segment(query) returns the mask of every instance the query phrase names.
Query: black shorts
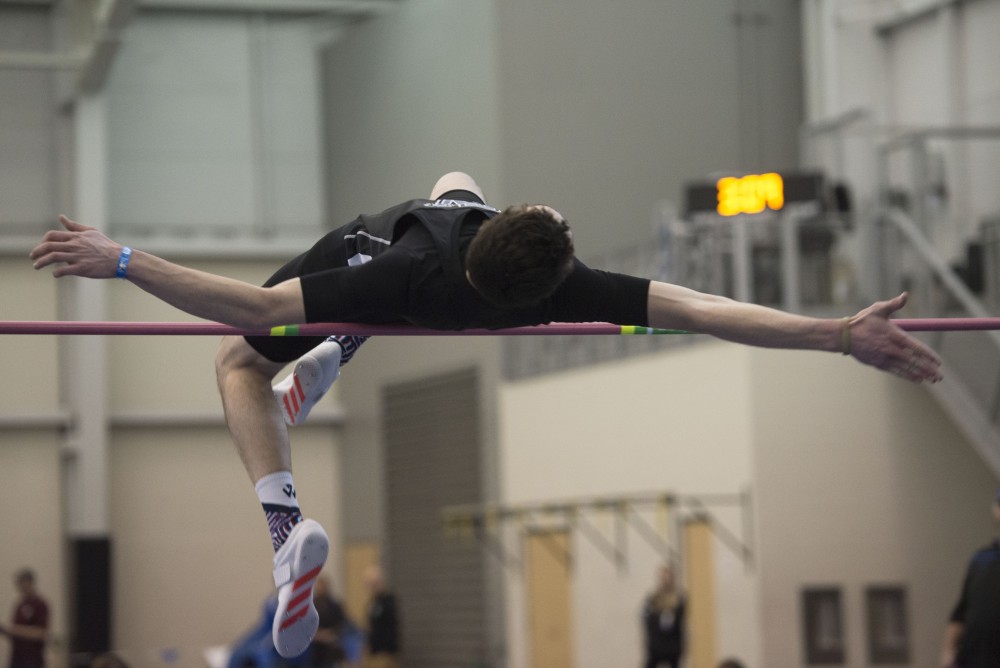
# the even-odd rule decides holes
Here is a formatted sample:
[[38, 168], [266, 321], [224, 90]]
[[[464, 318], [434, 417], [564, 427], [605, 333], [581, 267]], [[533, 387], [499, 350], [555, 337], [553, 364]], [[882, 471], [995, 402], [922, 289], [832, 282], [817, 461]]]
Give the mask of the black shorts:
[[[334, 268], [365, 263], [389, 247], [391, 235], [381, 231], [372, 235], [358, 219], [324, 235], [312, 248], [291, 260], [275, 272], [263, 285], [270, 287], [289, 279]], [[254, 336], [245, 338], [248, 344], [264, 357], [273, 362], [286, 363], [296, 360], [328, 338], [324, 336], [284, 337]], [[452, 199], [484, 203], [479, 197], [469, 191], [453, 190], [441, 195], [438, 199]]]

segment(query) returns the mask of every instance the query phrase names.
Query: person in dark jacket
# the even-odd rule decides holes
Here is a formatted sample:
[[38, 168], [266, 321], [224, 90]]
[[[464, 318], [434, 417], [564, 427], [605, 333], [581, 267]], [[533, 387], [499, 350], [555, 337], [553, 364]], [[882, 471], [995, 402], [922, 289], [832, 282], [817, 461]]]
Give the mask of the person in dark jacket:
[[347, 658], [344, 645], [345, 633], [350, 626], [342, 605], [335, 597], [328, 577], [320, 575], [316, 581], [313, 593], [314, 603], [319, 615], [319, 626], [310, 648], [310, 668], [329, 668], [339, 665]]
[[388, 590], [381, 568], [373, 564], [365, 571], [365, 581], [371, 593], [371, 599], [368, 609], [368, 644], [370, 668], [399, 668], [401, 643], [400, 635], [400, 618], [396, 596]]
[[678, 668], [684, 651], [684, 625], [686, 602], [676, 586], [674, 570], [671, 566], [664, 566], [659, 570], [657, 587], [646, 599], [643, 608], [643, 622], [646, 653], [645, 668], [659, 668], [664, 665], [670, 668]]
[[[995, 668], [1000, 665], [1000, 538], [979, 550], [971, 559], [964, 580], [959, 600], [952, 612], [946, 631], [940, 662], [941, 668]], [[998, 536], [1000, 536], [1000, 490], [998, 490], [993, 503], [992, 513]]]

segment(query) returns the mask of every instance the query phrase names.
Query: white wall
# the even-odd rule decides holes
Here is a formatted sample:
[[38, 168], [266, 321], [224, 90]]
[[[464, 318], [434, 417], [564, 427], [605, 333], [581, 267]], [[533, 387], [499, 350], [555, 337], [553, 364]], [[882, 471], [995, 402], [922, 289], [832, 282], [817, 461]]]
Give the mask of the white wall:
[[351, 27], [325, 54], [325, 122], [328, 146], [328, 213], [332, 224], [344, 224], [360, 213], [377, 211], [410, 198], [427, 197], [436, 179], [447, 171], [460, 170], [473, 174], [491, 201], [502, 201], [502, 187], [498, 154], [503, 150], [498, 134], [500, 100], [495, 77], [496, 26], [493, 2], [486, 0], [421, 0], [417, 2], [401, 2], [393, 12]]
[[[113, 364], [109, 372], [111, 413], [187, 413], [221, 416], [221, 404], [216, 387], [214, 362], [219, 343], [218, 337], [177, 337], [118, 336], [109, 339], [109, 357]], [[144, 321], [188, 322], [199, 320], [159, 301], [126, 281], [110, 281], [108, 318], [115, 321]], [[281, 264], [280, 260], [205, 261], [167, 255], [166, 257], [182, 264], [259, 285]]]
[[[747, 349], [715, 343], [704, 344], [604, 365], [504, 384], [500, 391], [502, 501], [508, 504], [668, 491], [680, 494], [739, 493], [754, 482], [751, 457], [753, 430], [752, 389]], [[573, 602], [574, 652], [580, 668], [639, 664], [643, 653], [639, 613], [643, 598], [651, 590], [661, 557], [633, 531], [629, 533], [627, 570], [621, 572], [579, 534], [574, 536]], [[715, 547], [718, 586], [718, 655], [739, 655], [753, 665], [760, 665], [756, 575], [746, 573], [738, 559], [717, 541]], [[528, 617], [521, 573], [507, 573], [508, 650], [512, 666], [528, 666]], [[732, 532], [741, 532], [739, 512], [722, 510], [718, 514]], [[512, 532], [510, 549], [517, 551], [517, 534]]]
[[[21, 70], [0, 68], [0, 151], [0, 168], [3, 174], [0, 184], [0, 229], [9, 225], [33, 229], [55, 218], [57, 182], [56, 173], [56, 138], [53, 131], [55, 112], [52, 74], [44, 70]], [[0, 51], [29, 52], [45, 52], [51, 48], [52, 41], [48, 7], [4, 6], [0, 9]]]
[[[56, 637], [65, 640], [67, 613], [65, 592], [62, 515], [60, 435], [55, 425], [46, 426], [44, 418], [54, 416], [59, 406], [56, 337], [4, 336], [0, 350], [0, 377], [7, 379], [0, 386], [0, 420], [42, 419], [38, 426], [30, 428], [0, 428], [0, 508], [4, 514], [3, 529], [8, 539], [0, 541], [0, 617], [6, 621], [16, 599], [12, 578], [17, 569], [28, 567], [35, 569], [40, 591], [50, 604], [52, 630]], [[0, 307], [3, 319], [34, 320], [54, 319], [56, 283], [47, 273], [33, 272], [26, 258], [19, 254], [15, 257], [0, 257], [0, 282], [5, 288]], [[8, 650], [5, 646], [0, 652], [2, 658]]]
[[[749, 484], [754, 497], [756, 569], [749, 577], [732, 554], [717, 543], [719, 655], [739, 655], [751, 665], [800, 665], [803, 661], [799, 600], [802, 586], [836, 584], [845, 590], [849, 666], [865, 666], [864, 586], [899, 583], [907, 586], [913, 667], [932, 662], [970, 553], [991, 537], [988, 509], [997, 481], [927, 392], [835, 355], [758, 350], [715, 343], [504, 385], [501, 390], [501, 450], [503, 502], [512, 503], [661, 490], [737, 492]], [[633, 537], [629, 544], [629, 572], [617, 573], [609, 560], [578, 535], [573, 607], [576, 655], [580, 666], [629, 665], [639, 660], [640, 640], [636, 611], [657, 562], [655, 552]], [[517, 573], [508, 575], [508, 647], [514, 667], [529, 665], [526, 610], [522, 580]], [[722, 517], [738, 532], [739, 516]], [[510, 532], [510, 549], [517, 549], [517, 532]]]
[[998, 482], [926, 390], [874, 371], [835, 355], [754, 351], [748, 371], [755, 378], [752, 395], [756, 514], [760, 552], [764, 657], [768, 666], [799, 665], [804, 662], [799, 602], [802, 586], [836, 584], [844, 589], [848, 667], [868, 666], [863, 591], [868, 585], [899, 584], [907, 586], [912, 666], [927, 666], [936, 661], [944, 625], [957, 598], [966, 563], [977, 546], [991, 540], [989, 508]]
[[[312, 239], [320, 228], [322, 198], [315, 21], [270, 22], [241, 16], [140, 13], [128, 32], [107, 88], [112, 226], [130, 242], [154, 224], [192, 236], [229, 229], [228, 238], [282, 229], [283, 238], [306, 229]], [[109, 340], [109, 411], [111, 422], [109, 487], [114, 578], [113, 645], [133, 652], [138, 665], [149, 665], [154, 652], [173, 646], [185, 652], [184, 665], [199, 665], [193, 654], [206, 644], [228, 643], [255, 621], [270, 582], [270, 551], [266, 525], [250, 484], [224, 431], [213, 368], [217, 339], [162, 337]], [[5, 337], [0, 369], [10, 381], [0, 391], [0, 421], [33, 419], [40, 427], [0, 427], [1, 508], [31, 505], [32, 512], [14, 516], [9, 529], [25, 539], [0, 548], [0, 578], [27, 564], [37, 568], [43, 592], [52, 599], [55, 631], [65, 641], [69, 583], [65, 582], [62, 436], [54, 424], [65, 379], [58, 362], [65, 353], [55, 337]], [[0, 185], [0, 235], [23, 230], [30, 235], [51, 224], [65, 184], [68, 135], [57, 133], [51, 76], [43, 71], [0, 71], [0, 163], [4, 176]], [[339, 573], [339, 473], [336, 431], [327, 424], [292, 435], [303, 510], [326, 525], [332, 541], [331, 573]], [[5, 244], [0, 269], [4, 287], [0, 310], [3, 319], [56, 320], [70, 292], [44, 272], [31, 272], [23, 242]], [[0, 9], [0, 48], [42, 52], [51, 49], [46, 8]], [[125, 282], [109, 283], [109, 318], [120, 320], [189, 320]], [[259, 283], [281, 263], [272, 257], [225, 264], [180, 261]], [[0, 587], [0, 604], [6, 609], [13, 593]]]
[[[214, 373], [214, 360], [219, 341], [216, 337], [113, 337], [109, 343], [111, 416], [132, 421], [130, 426], [117, 426], [112, 432], [110, 508], [114, 551], [114, 643], [142, 663], [154, 649], [177, 648], [188, 655], [206, 646], [232, 642], [256, 621], [262, 601], [271, 590], [271, 549], [263, 513], [224, 426]], [[331, 557], [327, 567], [335, 583], [340, 572], [340, 504], [339, 437], [335, 428], [323, 425], [291, 430], [293, 469], [303, 512], [323, 524], [331, 538]], [[115, 320], [185, 321], [193, 319], [154, 299], [129, 283], [115, 282], [110, 291], [110, 317]], [[278, 264], [275, 260], [208, 262], [179, 258], [185, 265], [260, 284]], [[317, 417], [336, 409], [329, 397], [313, 412]], [[148, 612], [153, 601], [156, 615]]]
[[[586, 256], [647, 240], [656, 202], [666, 199], [679, 202], [685, 182], [703, 179], [718, 171], [739, 173], [793, 167], [797, 161], [795, 128], [801, 122], [802, 106], [800, 59], [794, 56], [800, 49], [797, 3], [783, 0], [702, 2], [631, 0], [586, 3], [586, 10], [576, 0], [505, 0], [496, 3], [499, 20], [497, 43], [505, 194], [514, 202], [550, 202], [575, 226], [577, 247]], [[766, 17], [758, 24], [751, 14]]]
[[[958, 57], [964, 69], [962, 110], [966, 124], [977, 126], [985, 125], [1000, 126], [1000, 81], [994, 64], [1000, 61], [1000, 43], [995, 37], [1000, 28], [1000, 0], [982, 0], [970, 3], [959, 19], [958, 29], [963, 38]], [[986, 214], [997, 215], [1000, 211], [1000, 193], [994, 186], [1000, 170], [1000, 137], [987, 142], [967, 146], [968, 166], [960, 173], [966, 184], [962, 194], [970, 199], [969, 214], [977, 217]]]
[[[11, 618], [18, 595], [14, 587], [13, 575], [24, 566], [35, 571], [39, 593], [48, 601], [50, 609], [50, 633], [61, 645], [51, 647], [50, 656], [61, 656], [65, 646], [67, 626], [61, 510], [63, 499], [61, 491], [59, 438], [55, 430], [38, 429], [0, 430], [0, 507], [4, 515], [3, 529], [6, 537], [0, 544], [0, 613], [6, 624]], [[5, 657], [8, 651], [8, 643], [4, 643], [0, 657]], [[5, 417], [10, 414], [5, 407], [1, 414]], [[0, 367], [7, 366], [0, 360]]]
[[996, 123], [1000, 115], [1000, 81], [993, 66], [1000, 58], [1000, 45], [995, 38], [996, 28], [1000, 23], [1000, 3], [995, 0], [971, 2], [961, 16], [960, 29], [964, 37], [961, 54], [962, 62], [966, 69], [964, 82], [966, 98], [964, 106], [969, 121], [975, 123]]
[[948, 31], [942, 27], [940, 18], [929, 18], [908, 25], [883, 38], [888, 55], [889, 69], [889, 88], [883, 93], [887, 96], [891, 123], [903, 126], [940, 126], [961, 121], [953, 116], [951, 93], [955, 92], [952, 64], [947, 57]]
[[650, 2], [646, 0], [588, 4], [584, 12], [573, 2], [419, 0], [402, 3], [392, 13], [350, 28], [329, 51], [327, 61], [330, 210], [335, 221], [425, 190], [438, 173], [452, 169], [472, 170], [496, 204], [549, 201], [573, 220], [580, 248], [587, 255], [646, 239], [657, 201], [680, 198], [683, 183], [714, 171], [786, 167], [795, 164], [797, 135], [787, 130], [801, 119], [801, 73], [798, 60], [787, 55], [799, 51], [797, 3], [769, 0], [754, 7], [768, 17], [758, 28], [732, 20], [739, 3]]
[[[214, 376], [215, 337], [115, 337], [110, 340], [111, 464], [109, 479], [113, 575], [113, 644], [137, 665], [151, 665], [161, 649], [181, 650], [183, 665], [198, 665], [198, 653], [205, 646], [232, 642], [256, 621], [263, 598], [270, 592], [271, 550], [263, 514], [224, 427]], [[67, 608], [66, 556], [64, 551], [61, 435], [57, 427], [3, 428], [3, 420], [52, 417], [60, 409], [57, 336], [4, 336], [0, 372], [9, 381], [0, 386], [0, 506], [5, 512], [5, 530], [13, 539], [0, 542], [0, 614], [6, 615], [15, 598], [9, 575], [22, 566], [35, 568], [41, 589], [52, 603], [53, 631], [65, 649]], [[293, 461], [302, 509], [325, 526], [333, 543], [328, 570], [335, 582], [340, 573], [339, 524], [340, 511], [339, 440], [336, 428], [321, 425], [292, 431]], [[4, 319], [57, 320], [57, 283], [47, 271], [34, 272], [22, 254], [0, 258]], [[109, 286], [109, 317], [118, 320], [174, 321], [191, 319], [156, 301], [131, 284], [116, 281]], [[276, 261], [202, 262], [181, 259], [189, 265], [257, 283], [269, 274]], [[338, 409], [330, 398], [315, 409], [319, 417]]]
[[[905, 10], [896, 3], [849, 4], [830, 0], [809, 0], [806, 14], [807, 56], [812, 59], [814, 76], [807, 82], [811, 92], [810, 120], [828, 119], [851, 110], [864, 109], [871, 113], [868, 122], [856, 123], [837, 139], [843, 160], [837, 160], [837, 148], [829, 137], [818, 142], [822, 166], [851, 184], [860, 206], [872, 206], [878, 184], [874, 152], [883, 140], [904, 131], [955, 126], [1000, 127], [1000, 84], [994, 66], [1000, 57], [995, 36], [1000, 28], [1000, 0], [953, 3], [880, 32], [880, 20]], [[932, 140], [929, 144], [934, 175], [943, 180], [945, 196], [932, 201], [931, 238], [947, 259], [959, 258], [967, 241], [976, 234], [984, 217], [1000, 212], [1000, 193], [990, 185], [1000, 171], [1000, 137], [971, 140]], [[896, 151], [892, 172], [894, 186], [914, 186], [912, 151]]]
[[[223, 427], [211, 428], [116, 429], [111, 452], [111, 521], [114, 538], [113, 622], [114, 644], [135, 665], [150, 665], [160, 650], [179, 649], [182, 665], [199, 665], [199, 654], [205, 647], [232, 643], [258, 622], [263, 601], [272, 593], [271, 560], [273, 554], [259, 502]], [[325, 569], [337, 582], [340, 550], [336, 520], [339, 514], [338, 449], [327, 428], [306, 428], [295, 432], [293, 454], [297, 488], [304, 513], [322, 523], [331, 537], [331, 558]]]
[[[5, 336], [0, 354], [0, 373], [12, 382], [0, 383], [0, 414], [5, 415], [54, 411], [59, 404], [56, 386], [58, 365], [56, 337]], [[55, 318], [57, 283], [47, 271], [35, 272], [25, 254], [0, 255], [0, 283], [6, 287], [2, 301], [2, 319], [7, 320], [50, 320]]]
[[[0, 509], [5, 540], [0, 541], [0, 620], [9, 621], [17, 596], [12, 577], [19, 568], [30, 567], [36, 572], [38, 589], [49, 602], [51, 631], [59, 645], [52, 645], [48, 657], [58, 665], [63, 662], [67, 629], [66, 567], [62, 519], [64, 499], [62, 491], [60, 433], [52, 419], [59, 409], [57, 343], [54, 337], [4, 336], [0, 350], [0, 376], [6, 380], [0, 388], [0, 425], [5, 421], [36, 420], [36, 426], [21, 428], [0, 427]], [[38, 230], [55, 217], [58, 184], [56, 138], [54, 132], [55, 113], [52, 76], [47, 71], [0, 69], [0, 235]], [[56, 284], [47, 273], [33, 273], [25, 252], [0, 252], [0, 319], [47, 320], [55, 318]], [[0, 8], [0, 50], [39, 52], [50, 49], [52, 42], [48, 7], [4, 6]], [[6, 661], [9, 643], [0, 645], [0, 661]]]
[[109, 216], [112, 232], [158, 234], [177, 229], [184, 233], [212, 233], [240, 237], [254, 234], [315, 235], [320, 229], [322, 213], [322, 171], [321, 116], [316, 32], [323, 26], [322, 21], [269, 19], [259, 16], [219, 13], [141, 12], [129, 27], [107, 84], [109, 139]]

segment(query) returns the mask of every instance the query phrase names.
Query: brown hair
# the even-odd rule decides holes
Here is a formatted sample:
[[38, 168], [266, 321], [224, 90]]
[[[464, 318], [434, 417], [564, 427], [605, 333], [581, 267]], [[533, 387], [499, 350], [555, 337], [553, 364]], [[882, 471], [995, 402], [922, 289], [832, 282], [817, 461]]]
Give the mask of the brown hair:
[[465, 263], [472, 284], [481, 295], [495, 305], [503, 307], [522, 307], [537, 303], [554, 292], [572, 270], [573, 246], [570, 229], [564, 220], [558, 220], [543, 208], [521, 205], [510, 207], [484, 223], [469, 245]]

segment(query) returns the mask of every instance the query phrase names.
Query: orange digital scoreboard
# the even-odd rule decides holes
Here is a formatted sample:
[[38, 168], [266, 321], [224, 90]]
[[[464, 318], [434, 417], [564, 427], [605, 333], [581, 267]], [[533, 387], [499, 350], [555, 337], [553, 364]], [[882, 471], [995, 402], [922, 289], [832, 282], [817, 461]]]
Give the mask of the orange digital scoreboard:
[[823, 202], [823, 176], [818, 173], [791, 173], [765, 172], [767, 173], [726, 176], [715, 181], [689, 184], [686, 189], [686, 213], [713, 213], [725, 217], [760, 214], [769, 211], [781, 211], [788, 203]]

